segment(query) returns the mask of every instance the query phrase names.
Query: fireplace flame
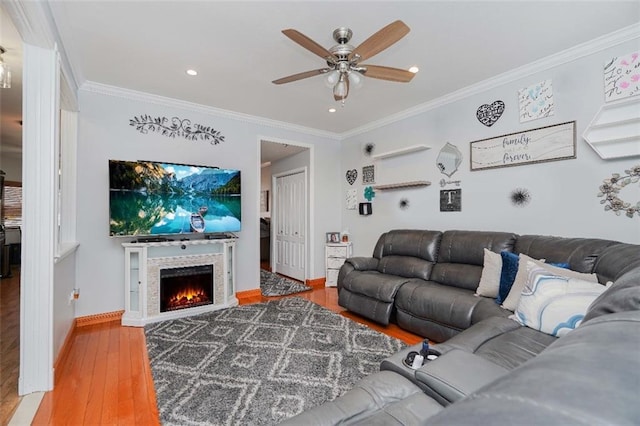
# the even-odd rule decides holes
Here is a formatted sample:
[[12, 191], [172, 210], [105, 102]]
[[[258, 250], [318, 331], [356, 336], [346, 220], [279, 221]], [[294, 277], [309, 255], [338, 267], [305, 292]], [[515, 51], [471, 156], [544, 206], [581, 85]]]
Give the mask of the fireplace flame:
[[167, 310], [173, 310], [197, 306], [211, 303], [211, 301], [202, 288], [188, 287], [183, 287], [176, 293], [167, 299]]

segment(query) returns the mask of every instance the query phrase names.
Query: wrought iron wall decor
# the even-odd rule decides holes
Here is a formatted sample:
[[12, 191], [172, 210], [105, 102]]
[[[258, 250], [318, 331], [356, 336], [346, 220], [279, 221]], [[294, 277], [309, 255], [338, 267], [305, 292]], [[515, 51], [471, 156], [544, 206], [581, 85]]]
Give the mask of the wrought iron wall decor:
[[363, 150], [365, 155], [370, 156], [371, 156], [375, 148], [375, 144], [371, 143], [367, 143], [366, 145], [365, 143]]
[[479, 121], [483, 124], [488, 127], [492, 126], [501, 116], [505, 109], [505, 104], [502, 100], [497, 100], [490, 104], [484, 104], [479, 107], [476, 112], [476, 116]]
[[346, 172], [346, 179], [349, 184], [352, 185], [356, 180], [358, 173], [356, 169], [351, 169]]
[[147, 115], [141, 115], [130, 120], [130, 126], [134, 127], [143, 134], [147, 134], [150, 131], [160, 133], [165, 136], [173, 138], [177, 136], [183, 137], [188, 140], [199, 140], [209, 141], [213, 146], [225, 141], [225, 137], [218, 131], [210, 127], [195, 123], [192, 124], [191, 120], [174, 117], [170, 119], [166, 117], [154, 117]]
[[604, 211], [613, 211], [616, 215], [620, 216], [624, 211], [627, 217], [633, 218], [636, 213], [640, 218], [640, 200], [634, 205], [618, 197], [620, 190], [630, 184], [637, 183], [640, 179], [640, 164], [625, 171], [626, 175], [621, 175], [618, 173], [613, 173], [611, 177], [603, 180], [603, 184], [599, 188], [598, 197], [603, 197], [599, 204], [604, 204]]
[[519, 207], [523, 207], [529, 203], [531, 199], [531, 194], [527, 189], [521, 188], [517, 188], [512, 191], [510, 195], [510, 199], [513, 205]]

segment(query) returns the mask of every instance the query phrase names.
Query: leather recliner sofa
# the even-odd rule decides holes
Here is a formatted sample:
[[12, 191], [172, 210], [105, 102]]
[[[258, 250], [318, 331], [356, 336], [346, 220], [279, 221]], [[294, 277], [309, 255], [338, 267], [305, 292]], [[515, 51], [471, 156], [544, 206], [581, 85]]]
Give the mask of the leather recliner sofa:
[[[381, 371], [365, 378], [343, 396], [302, 413], [284, 423], [312, 425], [344, 424], [425, 425], [452, 424], [636, 424], [640, 418], [640, 305], [640, 246], [605, 240], [467, 231], [424, 231], [398, 230], [382, 234], [371, 258], [349, 259], [339, 276], [339, 304], [379, 322], [396, 321], [402, 327], [441, 343], [432, 346], [442, 355], [416, 370], [403, 366], [401, 360], [411, 351], [419, 351], [419, 345], [404, 349], [381, 363]], [[590, 306], [581, 324], [565, 336], [558, 338], [524, 326], [506, 317], [513, 312], [501, 308], [491, 299], [473, 296], [482, 270], [483, 258], [479, 253], [485, 247], [496, 252], [505, 250], [569, 264], [571, 269], [586, 273], [595, 272], [600, 283], [614, 282]], [[366, 287], [367, 283], [385, 289], [378, 292]], [[373, 310], [362, 309], [358, 302]]]

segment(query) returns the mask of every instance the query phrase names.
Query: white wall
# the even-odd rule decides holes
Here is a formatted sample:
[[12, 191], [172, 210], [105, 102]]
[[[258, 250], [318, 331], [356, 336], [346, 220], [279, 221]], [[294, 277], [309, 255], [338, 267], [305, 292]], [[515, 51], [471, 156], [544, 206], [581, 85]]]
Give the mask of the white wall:
[[[603, 161], [580, 136], [604, 101], [602, 68], [605, 61], [614, 56], [623, 55], [638, 49], [639, 41], [635, 40], [492, 89], [349, 138], [343, 143], [341, 176], [343, 193], [349, 188], [358, 188], [359, 201], [364, 201], [360, 174], [362, 166], [372, 164], [376, 166], [376, 184], [424, 179], [432, 182], [431, 187], [377, 192], [373, 202], [373, 215], [367, 217], [359, 216], [357, 210], [347, 210], [342, 196], [342, 225], [351, 230], [355, 256], [370, 255], [380, 234], [390, 229], [398, 228], [487, 230], [575, 237], [595, 237], [640, 244], [640, 220], [637, 216], [632, 219], [604, 211], [596, 195], [603, 179], [640, 163], [640, 158]], [[577, 121], [577, 159], [542, 163], [473, 172], [469, 170], [469, 142], [573, 120]], [[552, 79], [556, 115], [524, 123], [519, 123], [517, 90], [547, 79]], [[461, 180], [462, 196], [462, 212], [439, 212], [439, 180]], [[436, 169], [436, 158], [440, 149], [447, 142], [454, 144], [462, 151], [464, 159], [458, 171], [450, 179]], [[362, 152], [365, 143], [375, 143], [375, 154], [417, 144], [426, 144], [433, 147], [428, 151], [374, 162]], [[475, 117], [476, 108], [502, 99], [507, 106], [503, 115], [492, 127], [483, 126]], [[514, 188], [527, 188], [531, 195], [531, 201], [526, 207], [514, 207], [508, 197]], [[640, 198], [637, 185], [630, 185], [619, 196], [635, 204]], [[354, 168], [358, 170], [358, 181], [351, 187], [344, 178], [346, 171]], [[401, 198], [409, 199], [409, 208], [405, 210], [398, 208]], [[455, 185], [447, 185], [446, 189], [456, 189]], [[430, 78], [427, 74], [416, 78]]]
[[70, 255], [57, 262], [54, 267], [53, 318], [53, 351], [54, 359], [57, 359], [63, 343], [67, 336], [71, 331], [75, 314], [75, 302], [69, 303], [69, 297], [73, 290], [76, 283], [75, 279], [76, 273], [76, 265], [75, 256]]
[[[103, 94], [82, 89], [79, 98], [78, 177], [77, 238], [80, 244], [77, 259], [77, 281], [82, 293], [76, 309], [77, 316], [120, 310], [124, 308], [124, 251], [120, 243], [131, 239], [109, 238], [108, 175], [108, 159], [135, 160], [139, 159], [209, 165], [240, 169], [242, 173], [242, 228], [237, 245], [237, 289], [241, 291], [259, 288], [259, 215], [260, 163], [259, 139], [295, 141], [315, 146], [316, 163], [336, 156], [339, 151], [339, 142], [328, 137], [314, 136], [277, 126], [270, 126], [217, 115], [203, 108], [190, 109], [183, 103], [173, 103], [168, 100], [153, 102]], [[188, 118], [193, 122], [213, 127], [224, 135], [227, 140], [215, 146], [206, 141], [188, 141], [183, 138], [169, 138], [157, 133], [142, 134], [129, 125], [129, 120], [142, 114], [157, 116]], [[321, 218], [319, 229], [339, 227], [339, 207], [334, 200], [334, 193], [322, 190], [315, 192], [314, 203], [334, 212]], [[312, 180], [332, 182], [335, 188], [338, 184], [339, 165], [332, 163], [330, 167], [313, 167]], [[135, 98], [140, 99], [144, 95], [136, 94]]]

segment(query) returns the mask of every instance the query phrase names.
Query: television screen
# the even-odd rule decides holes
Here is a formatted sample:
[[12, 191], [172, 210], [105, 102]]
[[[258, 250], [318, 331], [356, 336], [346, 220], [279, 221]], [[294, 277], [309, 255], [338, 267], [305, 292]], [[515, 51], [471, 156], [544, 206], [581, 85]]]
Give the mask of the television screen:
[[109, 160], [110, 228], [110, 236], [131, 236], [235, 232], [241, 229], [241, 182], [239, 170], [190, 165], [143, 161], [129, 161]]

